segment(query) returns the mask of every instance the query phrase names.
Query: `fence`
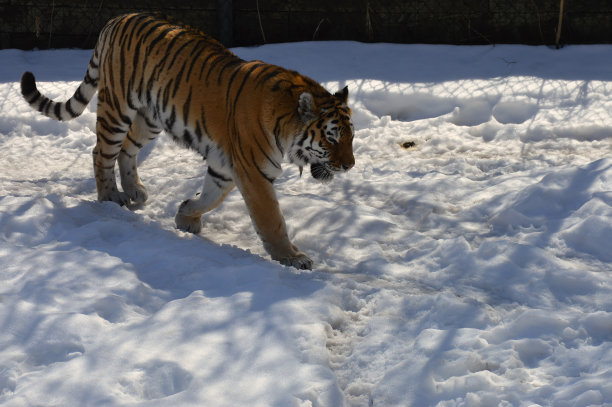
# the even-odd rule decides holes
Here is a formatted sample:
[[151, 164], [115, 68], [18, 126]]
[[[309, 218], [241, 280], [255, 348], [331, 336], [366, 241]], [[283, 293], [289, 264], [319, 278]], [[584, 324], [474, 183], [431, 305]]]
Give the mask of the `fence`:
[[196, 27], [218, 38], [228, 46], [251, 45], [273, 42], [320, 40], [351, 40], [375, 42], [474, 44], [503, 43], [554, 44], [559, 24], [560, 7], [563, 2], [563, 21], [560, 38], [562, 43], [612, 43], [612, 0], [452, 0], [208, 0], [172, 1], [162, 0], [80, 0], [0, 0], [0, 48], [93, 48], [100, 29], [109, 18], [127, 12], [156, 10]]

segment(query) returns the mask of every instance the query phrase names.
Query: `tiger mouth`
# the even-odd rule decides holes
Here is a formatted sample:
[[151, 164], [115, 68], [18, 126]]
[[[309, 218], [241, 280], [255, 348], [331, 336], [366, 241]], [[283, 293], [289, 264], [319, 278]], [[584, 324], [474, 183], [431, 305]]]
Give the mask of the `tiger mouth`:
[[313, 178], [325, 183], [329, 182], [333, 179], [334, 175], [333, 171], [327, 164], [323, 163], [312, 163], [310, 167], [310, 171]]

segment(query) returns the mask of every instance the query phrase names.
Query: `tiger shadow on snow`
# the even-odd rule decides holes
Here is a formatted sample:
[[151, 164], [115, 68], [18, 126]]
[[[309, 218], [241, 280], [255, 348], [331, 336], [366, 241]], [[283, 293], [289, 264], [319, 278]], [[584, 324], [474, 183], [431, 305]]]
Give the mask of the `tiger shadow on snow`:
[[[62, 253], [101, 252], [119, 260], [120, 267], [132, 272], [142, 284], [141, 290], [154, 292], [161, 299], [149, 312], [155, 311], [167, 302], [187, 297], [200, 289], [206, 297], [231, 297], [238, 293], [251, 292], [250, 306], [252, 310], [263, 310], [275, 303], [291, 298], [307, 296], [323, 287], [322, 283], [313, 279], [311, 273], [297, 271], [234, 246], [221, 245], [201, 236], [193, 235], [175, 230], [168, 230], [156, 222], [147, 223], [142, 215], [110, 202], [85, 201], [68, 198], [53, 193], [48, 195], [33, 197], [0, 217], [0, 227], [10, 243], [32, 248], [48, 245], [55, 247], [52, 251], [58, 262], [42, 266], [61, 270]], [[118, 262], [110, 262], [108, 266], [101, 264], [82, 264], [101, 279], [113, 273]], [[116, 291], [130, 301], [130, 296], [139, 297], [141, 293], [106, 287], [110, 291]], [[24, 220], [33, 214], [42, 213], [25, 231]], [[45, 278], [32, 284], [48, 284]], [[92, 180], [83, 180], [84, 186], [91, 185]], [[299, 281], [299, 290], [294, 290], [295, 281]]]

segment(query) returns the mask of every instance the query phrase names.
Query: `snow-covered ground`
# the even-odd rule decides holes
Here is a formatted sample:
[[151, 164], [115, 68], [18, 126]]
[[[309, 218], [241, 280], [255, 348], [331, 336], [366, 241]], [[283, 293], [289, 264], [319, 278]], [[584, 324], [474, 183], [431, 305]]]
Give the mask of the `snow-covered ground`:
[[0, 50], [0, 404], [8, 406], [350, 406], [612, 406], [612, 46], [574, 46], [559, 50], [526, 46], [458, 47], [331, 42], [284, 44], [234, 50], [242, 58], [263, 60], [297, 70], [316, 79], [333, 91], [348, 84], [356, 129], [354, 169], [323, 185], [288, 165], [276, 187], [292, 240], [315, 260], [314, 271], [298, 271], [270, 261], [253, 229], [240, 194], [235, 190], [220, 207], [206, 216], [199, 237], [175, 230], [174, 217], [179, 202], [198, 193], [207, 167], [199, 157], [162, 137], [142, 156], [141, 175], [151, 198], [145, 206], [129, 209], [97, 201], [90, 153], [95, 141], [95, 99], [82, 116], [69, 123], [57, 123], [36, 113], [21, 100], [18, 81], [23, 70], [32, 70], [49, 97], [68, 98], [84, 75], [91, 52], [74, 50], [28, 52]]

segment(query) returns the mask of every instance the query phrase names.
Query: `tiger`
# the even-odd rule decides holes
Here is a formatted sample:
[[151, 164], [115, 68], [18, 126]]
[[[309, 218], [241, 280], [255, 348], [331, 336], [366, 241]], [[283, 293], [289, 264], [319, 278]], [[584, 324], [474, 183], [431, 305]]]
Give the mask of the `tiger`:
[[[47, 117], [63, 122], [80, 116], [97, 91], [96, 143], [92, 153], [98, 201], [113, 201], [119, 205], [142, 204], [148, 199], [148, 193], [137, 172], [138, 151], [163, 132], [179, 143], [200, 153], [206, 161], [207, 168], [201, 193], [179, 205], [175, 220], [178, 229], [196, 234], [201, 231], [203, 214], [216, 208], [235, 187], [240, 191], [257, 234], [270, 257], [284, 265], [302, 269], [312, 269], [313, 261], [290, 240], [273, 184], [282, 172], [282, 160], [298, 166], [301, 176], [303, 167], [310, 165], [310, 173], [317, 180], [328, 183], [336, 174], [346, 172], [354, 166], [352, 112], [348, 104], [348, 86], [332, 94], [314, 80], [297, 72], [260, 61], [244, 61], [210, 36], [196, 29], [150, 13], [134, 13], [114, 17], [101, 30], [84, 78], [72, 96], [65, 102], [53, 101], [39, 92], [32, 72], [24, 72], [21, 79], [21, 93], [30, 106]], [[115, 171], [117, 161], [122, 191], [117, 187]]]

